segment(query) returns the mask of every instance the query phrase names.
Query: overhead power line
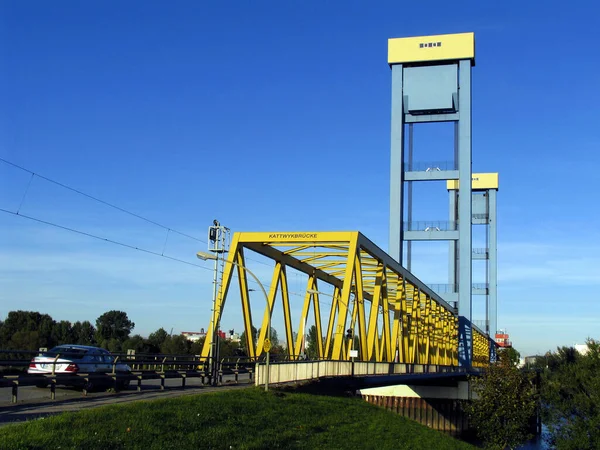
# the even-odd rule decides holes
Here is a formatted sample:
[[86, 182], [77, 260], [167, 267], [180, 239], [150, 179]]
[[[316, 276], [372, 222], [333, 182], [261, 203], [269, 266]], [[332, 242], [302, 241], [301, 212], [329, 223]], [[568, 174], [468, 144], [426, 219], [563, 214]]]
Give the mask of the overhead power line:
[[[12, 215], [81, 235], [120, 246], [126, 248], [161, 257], [177, 262], [211, 271], [214, 269], [199, 264], [195, 264], [181, 259], [165, 255], [164, 252], [169, 233], [175, 233], [199, 242], [206, 243], [206, 241], [174, 229], [108, 202], [89, 194], [60, 182], [39, 174], [17, 164], [0, 157], [0, 161], [8, 165], [30, 174], [31, 176], [18, 208], [17, 211], [11, 211], [0, 207], [0, 211]], [[20, 213], [21, 208], [28, 193], [32, 181], [35, 176], [39, 178], [63, 188], [69, 190], [92, 200], [161, 228], [167, 230], [167, 234], [162, 253], [157, 252], [121, 242], [116, 240], [104, 237], [28, 215]], [[249, 257], [245, 259], [267, 266], [271, 266], [268, 263]], [[291, 295], [303, 297], [304, 293], [289, 291], [287, 292]], [[253, 284], [258, 284], [253, 280], [246, 280]], [[270, 288], [270, 285], [263, 283], [266, 288]]]
[[206, 243], [206, 241], [174, 229], [120, 207], [79, 190], [52, 179], [39, 174], [12, 162], [0, 157], [1, 162], [28, 173], [32, 175], [20, 205], [19, 210], [29, 189], [33, 177], [37, 177], [90, 199], [132, 216], [169, 231], [194, 240], [199, 242]]
[[[102, 241], [120, 246], [126, 248], [138, 251], [188, 265], [204, 269], [212, 272], [213, 269], [199, 264], [195, 264], [181, 259], [169, 256], [153, 251], [114, 240], [73, 228], [65, 226], [31, 216], [0, 208], [0, 212], [12, 215], [57, 228]], [[303, 293], [288, 291], [288, 294], [303, 297]], [[258, 285], [255, 280], [246, 280], [250, 283]], [[265, 288], [269, 289], [271, 285], [263, 283]], [[232, 275], [236, 278], [236, 274]]]
[[[2, 208], [0, 208], [0, 211], [13, 216], [19, 217], [50, 226], [81, 235], [116, 245], [148, 254], [168, 259], [177, 262], [192, 266], [201, 268], [209, 271], [213, 271], [213, 269], [205, 266], [162, 254], [154, 251], [128, 244], [118, 241], [73, 228], [35, 217]], [[304, 294], [289, 291], [289, 294], [299, 296], [303, 296]], [[252, 280], [247, 281], [257, 285], [256, 281]], [[270, 284], [263, 284], [266, 288], [270, 288]]]
[[87, 232], [58, 224], [31, 216], [0, 208], [0, 211], [11, 215], [24, 218], [33, 221], [82, 235], [131, 249], [154, 255], [178, 262], [212, 271], [210, 268], [197, 264], [192, 263], [187, 261], [169, 256], [143, 248], [124, 243], [108, 238], [103, 237]]
[[[99, 236], [94, 234], [58, 224], [52, 222], [16, 212], [0, 208], [0, 211], [14, 216], [19, 217], [74, 233], [117, 245], [130, 249], [142, 252], [148, 254], [168, 259], [169, 260], [204, 269], [209, 271], [213, 271], [213, 269], [202, 265], [196, 264], [177, 258], [169, 256], [153, 251], [117, 241], [112, 239]], [[303, 293], [288, 291], [289, 295], [300, 297], [304, 297], [305, 293]], [[321, 298], [319, 303], [332, 306], [332, 304], [325, 301]], [[258, 285], [255, 280], [247, 280], [247, 282]], [[270, 284], [263, 284], [266, 289], [270, 289]], [[235, 273], [231, 275], [235, 277]]]
[[[32, 175], [29, 180], [25, 191], [23, 195], [16, 213], [12, 211], [4, 211], [11, 214], [23, 216], [20, 212], [33, 180], [36, 177], [44, 180], [71, 191], [124, 213], [140, 219], [149, 223], [167, 230], [167, 233], [163, 247], [163, 257], [170, 232], [175, 233], [202, 243], [207, 243], [206, 241], [174, 229], [120, 207], [109, 202], [103, 200], [60, 182], [39, 174], [17, 164], [0, 157], [0, 161], [6, 164]], [[270, 264], [251, 258], [246, 258], [267, 266]], [[41, 221], [37, 219], [28, 216], [31, 220]], [[72, 230], [75, 232], [80, 233], [78, 230]], [[59, 225], [56, 226], [67, 229]]]

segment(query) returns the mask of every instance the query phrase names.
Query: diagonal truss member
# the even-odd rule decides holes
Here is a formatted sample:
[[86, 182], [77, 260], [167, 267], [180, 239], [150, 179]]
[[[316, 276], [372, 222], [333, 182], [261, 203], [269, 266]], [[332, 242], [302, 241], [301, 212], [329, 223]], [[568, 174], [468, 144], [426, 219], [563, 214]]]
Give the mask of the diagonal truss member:
[[[243, 232], [234, 234], [224, 272], [220, 291], [216, 301], [215, 322], [219, 323], [233, 276], [237, 271], [248, 356], [257, 359], [264, 351], [264, 345], [269, 318], [272, 314], [278, 294], [282, 302], [288, 360], [297, 360], [301, 352], [305, 325], [310, 313], [311, 305], [317, 334], [317, 355], [320, 360], [349, 360], [352, 343], [346, 336], [346, 329], [351, 328], [358, 343], [359, 360], [366, 361], [453, 365], [457, 365], [458, 335], [458, 322], [456, 310], [367, 238], [358, 232]], [[274, 263], [267, 303], [257, 343], [253, 338], [248, 280], [244, 268], [248, 250], [270, 258]], [[294, 328], [291, 314], [287, 267], [308, 275], [308, 279], [298, 326]], [[320, 288], [328, 284], [333, 291], [326, 329], [321, 320]], [[211, 320], [201, 356], [205, 359], [209, 353], [214, 325]], [[482, 341], [475, 349], [481, 352], [480, 358], [473, 360], [484, 362], [485, 349]], [[488, 341], [480, 331], [473, 327], [473, 333]], [[294, 331], [298, 336], [294, 343]]]

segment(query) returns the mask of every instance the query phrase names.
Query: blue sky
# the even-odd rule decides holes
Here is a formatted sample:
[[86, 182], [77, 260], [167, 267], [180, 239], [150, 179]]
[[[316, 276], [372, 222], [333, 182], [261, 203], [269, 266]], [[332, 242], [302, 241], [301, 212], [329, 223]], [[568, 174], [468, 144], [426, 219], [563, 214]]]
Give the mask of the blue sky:
[[[390, 71], [386, 63], [387, 38], [475, 31], [477, 64], [473, 71], [473, 167], [476, 172], [499, 171], [499, 325], [510, 333], [515, 346], [526, 355], [584, 341], [588, 335], [599, 339], [600, 234], [594, 196], [597, 191], [600, 140], [599, 115], [597, 6], [590, 2], [545, 2], [543, 9], [526, 2], [461, 2], [343, 2], [339, 1], [123, 2], [2, 2], [0, 13], [0, 157], [205, 241], [206, 227], [216, 218], [235, 231], [304, 230], [359, 230], [386, 250], [388, 238]], [[0, 213], [0, 317], [14, 309], [40, 310], [62, 320], [93, 320], [108, 309], [124, 309], [136, 324], [135, 332], [146, 334], [161, 326], [178, 332], [207, 326], [211, 299], [211, 265], [200, 269]], [[24, 199], [30, 175], [0, 163], [0, 208], [23, 213], [195, 263], [194, 253], [207, 244], [171, 234], [165, 247], [166, 231], [34, 177]], [[425, 281], [442, 284], [447, 280], [445, 246], [416, 247], [415, 274]], [[433, 184], [417, 194], [416, 220], [447, 220], [447, 197], [443, 185]], [[416, 131], [417, 160], [444, 160], [447, 128]], [[236, 303], [229, 302], [222, 327], [241, 329], [242, 321]], [[257, 272], [269, 282], [267, 266]]]

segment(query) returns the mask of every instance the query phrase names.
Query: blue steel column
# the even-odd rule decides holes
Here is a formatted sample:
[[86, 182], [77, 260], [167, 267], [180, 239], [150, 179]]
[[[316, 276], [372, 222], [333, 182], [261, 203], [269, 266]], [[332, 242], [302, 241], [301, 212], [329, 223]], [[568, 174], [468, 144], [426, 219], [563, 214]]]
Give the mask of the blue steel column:
[[459, 63], [459, 110], [458, 133], [458, 160], [459, 178], [458, 201], [458, 229], [459, 233], [458, 250], [458, 278], [459, 282], [458, 303], [459, 325], [459, 340], [458, 357], [460, 366], [470, 367], [472, 362], [472, 334], [471, 330], [472, 310], [472, 175], [471, 109], [471, 61], [462, 59]]
[[[413, 146], [414, 128], [414, 124], [410, 123], [408, 126], [408, 170], [413, 171]], [[412, 223], [412, 217], [413, 181], [407, 181], [407, 221], [409, 228]], [[405, 266], [409, 272], [412, 270], [412, 241], [406, 241], [406, 264]]]
[[[451, 292], [458, 292], [458, 275], [457, 277], [458, 266], [457, 253], [458, 245], [458, 241], [451, 240], [449, 243], [449, 280], [448, 282], [451, 286]], [[456, 228], [457, 222], [457, 201], [458, 189], [449, 190], [450, 203], [449, 204], [449, 220]], [[458, 121], [454, 121], [454, 150], [453, 169], [458, 169], [459, 153], [458, 154], [459, 144], [459, 134]], [[458, 306], [457, 304], [453, 306]]]
[[[457, 284], [457, 241], [453, 240], [449, 240], [449, 259], [448, 264], [449, 274], [448, 282], [450, 286], [449, 291], [451, 292], [455, 292]], [[449, 190], [449, 217], [450, 225], [457, 223], [456, 210], [457, 190]]]
[[404, 128], [403, 94], [403, 67], [400, 63], [391, 66], [392, 74], [392, 97], [391, 120], [391, 147], [390, 170], [390, 211], [389, 234], [389, 247], [388, 252], [391, 257], [401, 264], [403, 263], [403, 207], [404, 157], [403, 153], [404, 147], [404, 138], [403, 134]]
[[497, 190], [491, 188], [488, 192], [489, 208], [488, 214], [489, 220], [489, 262], [488, 260], [489, 268], [489, 321], [490, 337], [493, 339], [497, 330], [497, 205], [496, 200]]

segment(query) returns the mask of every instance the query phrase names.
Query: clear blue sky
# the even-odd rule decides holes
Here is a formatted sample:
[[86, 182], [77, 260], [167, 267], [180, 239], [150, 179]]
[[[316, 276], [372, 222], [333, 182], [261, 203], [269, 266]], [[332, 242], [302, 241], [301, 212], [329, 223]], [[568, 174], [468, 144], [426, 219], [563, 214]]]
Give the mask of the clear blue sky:
[[[599, 215], [595, 199], [600, 163], [598, 6], [591, 2], [499, 2], [360, 2], [356, 1], [116, 2], [1, 2], [0, 7], [0, 155], [4, 158], [168, 226], [205, 239], [206, 228], [215, 217], [235, 231], [286, 230], [360, 230], [386, 250], [388, 237], [390, 71], [386, 63], [387, 38], [475, 31], [477, 65], [473, 70], [473, 171], [499, 171], [499, 326], [508, 330], [516, 347], [527, 355], [600, 337], [600, 246]], [[152, 256], [0, 213], [0, 317], [14, 309], [40, 310], [59, 320], [93, 320], [108, 309], [124, 309], [136, 324], [135, 331], [145, 335], [161, 326], [174, 332], [196, 330], [209, 324], [211, 271]], [[0, 207], [30, 215], [145, 248], [197, 263], [193, 255], [207, 244], [170, 236], [165, 248], [165, 231], [35, 178], [22, 202], [30, 176], [0, 163]], [[420, 249], [414, 272], [426, 282], [446, 283], [446, 258], [438, 247]], [[447, 220], [446, 191], [439, 185], [420, 194], [416, 220]], [[426, 160], [440, 159], [445, 129], [415, 135]], [[242, 328], [238, 302], [229, 302], [222, 328]]]

